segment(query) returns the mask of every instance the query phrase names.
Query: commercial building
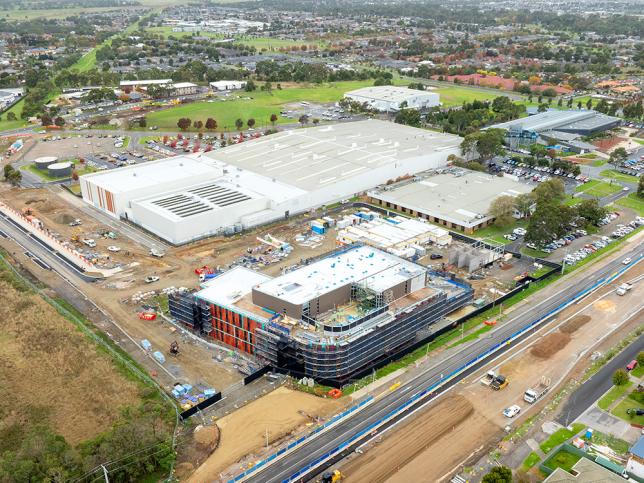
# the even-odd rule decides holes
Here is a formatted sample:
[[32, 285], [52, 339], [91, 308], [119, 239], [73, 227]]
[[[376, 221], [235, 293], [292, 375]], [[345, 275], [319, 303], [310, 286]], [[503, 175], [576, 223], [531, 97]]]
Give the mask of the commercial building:
[[440, 104], [439, 94], [434, 92], [411, 89], [406, 87], [388, 86], [376, 86], [372, 87], [366, 87], [345, 93], [344, 97], [353, 101], [367, 104], [373, 109], [383, 112], [394, 112], [399, 110], [403, 107], [418, 109], [424, 109], [441, 105]]
[[286, 131], [227, 147], [217, 151], [175, 157], [81, 176], [83, 200], [117, 218], [127, 218], [174, 245], [217, 234], [226, 234], [280, 219], [320, 206], [345, 199], [388, 181], [446, 165], [448, 156], [459, 152], [460, 138], [378, 120], [356, 122]]
[[619, 118], [610, 116], [590, 110], [550, 110], [523, 118], [494, 125], [488, 128], [507, 129], [506, 140], [511, 147], [518, 147], [539, 142], [546, 144], [558, 142], [576, 152], [585, 152], [593, 147], [583, 142], [581, 138], [598, 132], [602, 132], [619, 126], [621, 122]]
[[237, 349], [254, 355], [264, 362], [300, 375], [339, 384], [363, 372], [376, 362], [399, 351], [415, 342], [419, 333], [469, 302], [473, 291], [467, 284], [429, 274], [427, 268], [367, 246], [352, 246], [333, 253], [322, 259], [273, 279], [240, 267], [230, 270], [203, 285], [203, 289], [195, 294], [178, 293], [170, 297], [170, 312], [175, 319], [191, 327], [196, 331]]
[[230, 80], [223, 80], [219, 81], [210, 82], [209, 84], [212, 90], [220, 91], [239, 90], [245, 88], [246, 84], [246, 81]]
[[455, 230], [459, 230], [469, 234], [492, 223], [495, 219], [488, 215], [491, 203], [498, 197], [503, 195], [514, 196], [531, 191], [531, 187], [507, 176], [502, 177], [494, 176], [484, 173], [462, 169], [451, 169], [439, 174], [424, 174], [409, 180], [371, 190], [367, 193], [372, 203], [387, 209], [397, 210], [410, 215], [419, 217]]
[[128, 80], [120, 82], [120, 89], [132, 88], [131, 89], [147, 87], [151, 85], [169, 85], [173, 83], [172, 79], [149, 79], [145, 80]]
[[626, 466], [626, 470], [639, 478], [644, 478], [644, 436], [640, 436], [639, 440], [629, 449], [629, 458]]
[[190, 82], [180, 82], [178, 83], [172, 83], [172, 87], [174, 91], [174, 95], [180, 96], [191, 95], [196, 94], [198, 90], [198, 85]]

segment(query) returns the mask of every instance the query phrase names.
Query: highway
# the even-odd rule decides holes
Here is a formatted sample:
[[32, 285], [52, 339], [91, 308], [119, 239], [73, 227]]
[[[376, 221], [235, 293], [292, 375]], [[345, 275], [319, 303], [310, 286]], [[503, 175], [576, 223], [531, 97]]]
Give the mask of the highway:
[[[575, 284], [569, 284], [566, 288], [535, 305], [526, 304], [515, 310], [516, 315], [477, 343], [466, 347], [441, 363], [432, 367], [396, 390], [388, 393], [364, 408], [343, 420], [331, 429], [302, 444], [269, 465], [259, 469], [244, 481], [261, 482], [307, 481], [352, 451], [361, 442], [353, 441], [355, 437], [424, 390], [440, 381], [442, 377], [460, 368], [468, 361], [492, 348], [519, 330], [528, 326], [534, 321], [544, 317], [562, 304], [575, 298], [576, 295], [590, 288], [600, 280], [611, 275], [623, 267], [622, 261], [626, 256], [635, 260], [644, 253], [644, 246], [637, 246], [626, 255], [618, 257], [613, 256], [613, 260], [595, 272], [586, 277], [578, 277]], [[459, 380], [483, 366], [487, 361], [483, 360], [440, 388], [429, 398], [419, 401], [408, 408], [406, 415], [418, 409]], [[297, 471], [314, 463], [344, 443], [344, 447], [325, 462], [310, 471], [295, 477]], [[385, 428], [379, 428], [368, 433], [372, 436]], [[504, 350], [513, 346], [509, 345]]]

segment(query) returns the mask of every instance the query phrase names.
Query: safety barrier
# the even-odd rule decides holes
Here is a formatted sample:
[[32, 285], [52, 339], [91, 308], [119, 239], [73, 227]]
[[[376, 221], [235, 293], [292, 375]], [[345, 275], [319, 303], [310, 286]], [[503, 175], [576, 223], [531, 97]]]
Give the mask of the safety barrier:
[[365, 436], [393, 418], [403, 413], [410, 407], [437, 389], [468, 369], [476, 365], [503, 348], [507, 349], [513, 341], [519, 338], [555, 314], [566, 308], [604, 284], [610, 283], [631, 267], [640, 261], [644, 256], [640, 255], [639, 257], [610, 276], [601, 278], [589, 288], [579, 292], [568, 301], [561, 304], [544, 315], [518, 330], [502, 341], [465, 363], [455, 370], [412, 397], [407, 401], [383, 417], [344, 442], [291, 475], [285, 481], [292, 481], [306, 474], [335, 455], [354, 444]]
[[191, 416], [195, 414], [199, 411], [205, 409], [210, 406], [222, 399], [222, 394], [219, 392], [183, 412], [179, 416], [183, 422]]
[[253, 467], [238, 475], [229, 481], [229, 483], [240, 481], [249, 476], [257, 470], [270, 462], [283, 455], [290, 450], [304, 442], [308, 439], [324, 430], [330, 426], [361, 408], [374, 399], [370, 395], [368, 398], [345, 411], [335, 416], [325, 423], [319, 426], [311, 432], [306, 435], [299, 438], [283, 448], [272, 454], [267, 458], [256, 463]]

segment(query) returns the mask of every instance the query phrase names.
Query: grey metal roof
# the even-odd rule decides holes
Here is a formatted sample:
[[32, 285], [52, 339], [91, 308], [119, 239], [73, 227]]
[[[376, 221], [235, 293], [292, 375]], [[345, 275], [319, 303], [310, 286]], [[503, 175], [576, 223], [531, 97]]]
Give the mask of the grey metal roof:
[[594, 130], [612, 124], [620, 119], [592, 111], [584, 110], [551, 110], [539, 114], [490, 126], [490, 128], [511, 129], [521, 129], [527, 131], [541, 132], [551, 130]]

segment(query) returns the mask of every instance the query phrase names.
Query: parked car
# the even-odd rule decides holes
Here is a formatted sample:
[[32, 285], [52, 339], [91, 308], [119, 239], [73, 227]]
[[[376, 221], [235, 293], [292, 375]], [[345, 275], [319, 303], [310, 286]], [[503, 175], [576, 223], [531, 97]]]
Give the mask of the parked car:
[[633, 360], [626, 365], [626, 370], [628, 371], [632, 371], [637, 365], [637, 360]]
[[503, 415], [508, 418], [512, 418], [519, 414], [521, 410], [521, 408], [517, 405], [513, 405], [509, 407], [505, 409], [504, 408]]

